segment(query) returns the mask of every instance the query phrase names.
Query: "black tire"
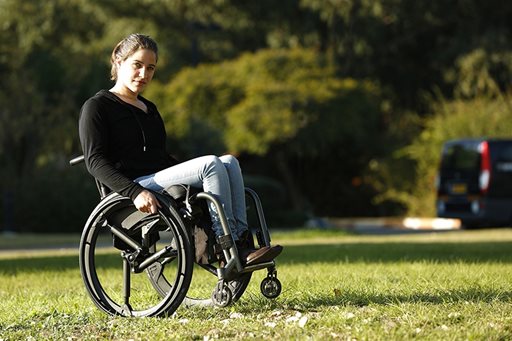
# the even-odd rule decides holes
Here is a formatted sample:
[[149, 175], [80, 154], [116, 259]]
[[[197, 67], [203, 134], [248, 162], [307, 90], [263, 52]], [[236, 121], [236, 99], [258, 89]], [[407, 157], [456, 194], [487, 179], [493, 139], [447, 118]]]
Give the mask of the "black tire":
[[272, 299], [276, 298], [280, 295], [282, 288], [281, 282], [275, 277], [268, 277], [264, 279], [263, 279], [260, 285], [260, 289], [262, 294], [267, 298]]
[[464, 219], [461, 223], [462, 227], [462, 229], [467, 230], [476, 230], [482, 228], [483, 224], [479, 222], [471, 221], [464, 221]]
[[[206, 289], [196, 288], [196, 283], [201, 281], [199, 279], [193, 280], [191, 285], [191, 289], [182, 303], [188, 307], [205, 307], [216, 306], [215, 302], [212, 299], [212, 294], [215, 288], [217, 277], [212, 276], [215, 283], [212, 280], [210, 290]], [[231, 303], [238, 301], [244, 293], [251, 280], [252, 273], [244, 273], [237, 278], [226, 282], [226, 283], [229, 288], [232, 295], [231, 299]]]
[[[216, 305], [212, 299], [212, 294], [217, 284], [218, 280], [216, 269], [213, 265], [200, 265], [196, 263], [194, 266], [194, 277], [189, 288], [187, 295], [182, 303], [187, 307], [211, 307]], [[232, 294], [231, 301], [233, 303], [239, 300], [244, 293], [248, 286], [252, 276], [252, 272], [242, 274], [235, 278], [226, 282]], [[165, 296], [172, 286], [161, 271], [147, 272], [151, 282], [160, 295]]]
[[[103, 199], [93, 211], [87, 221], [83, 231], [79, 249], [80, 269], [87, 291], [95, 305], [108, 314], [139, 317], [168, 315], [173, 313], [183, 301], [190, 285], [193, 269], [193, 259], [192, 250], [186, 229], [177, 212], [172, 206], [166, 205], [159, 214], [149, 215], [137, 211], [131, 200], [114, 193]], [[122, 251], [133, 252], [133, 248], [113, 238], [109, 225], [119, 227], [134, 240], [144, 246], [140, 262], [160, 250], [169, 249], [144, 271], [137, 273], [123, 270]], [[165, 269], [170, 289], [162, 296], [157, 293], [145, 274], [160, 265]], [[125, 276], [128, 276], [129, 295], [124, 294]], [[144, 230], [153, 225], [149, 232]], [[130, 296], [127, 301], [124, 296]]]
[[[210, 307], [215, 305], [211, 297], [217, 283], [218, 279], [215, 272], [216, 268], [212, 266], [208, 267], [203, 267], [195, 264], [194, 275], [195, 279], [191, 283], [187, 294], [182, 303], [187, 307]], [[250, 282], [253, 273], [245, 273], [234, 279], [226, 282], [232, 293], [232, 303], [236, 302], [242, 296]], [[163, 271], [156, 269], [156, 270], [147, 272], [151, 282], [157, 292], [164, 297], [172, 287]]]

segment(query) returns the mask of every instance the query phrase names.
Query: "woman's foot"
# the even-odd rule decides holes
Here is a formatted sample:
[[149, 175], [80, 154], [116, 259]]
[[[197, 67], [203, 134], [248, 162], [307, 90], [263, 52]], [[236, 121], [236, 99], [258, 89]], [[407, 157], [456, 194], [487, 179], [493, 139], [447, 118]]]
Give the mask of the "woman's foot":
[[270, 246], [264, 246], [258, 249], [247, 248], [243, 248], [239, 249], [239, 255], [243, 263], [249, 265], [267, 262], [271, 261], [279, 255], [282, 251], [283, 247], [279, 245], [268, 247]]
[[282, 252], [283, 247], [279, 245], [271, 246], [264, 246], [258, 249], [255, 248], [254, 240], [252, 234], [246, 229], [240, 236], [236, 243], [240, 259], [241, 259], [242, 263], [249, 265], [272, 261], [275, 258]]

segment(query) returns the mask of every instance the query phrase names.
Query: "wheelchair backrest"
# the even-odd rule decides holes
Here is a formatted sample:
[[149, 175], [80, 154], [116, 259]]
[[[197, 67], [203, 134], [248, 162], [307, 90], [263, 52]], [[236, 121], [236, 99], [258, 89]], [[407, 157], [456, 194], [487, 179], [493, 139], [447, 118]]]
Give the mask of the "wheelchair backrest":
[[[97, 187], [100, 196], [100, 200], [104, 198], [111, 193], [112, 193], [112, 190], [95, 178], [96, 187]], [[79, 155], [81, 156], [76, 157], [69, 161], [70, 165], [72, 166], [76, 165], [85, 161], [84, 155]]]

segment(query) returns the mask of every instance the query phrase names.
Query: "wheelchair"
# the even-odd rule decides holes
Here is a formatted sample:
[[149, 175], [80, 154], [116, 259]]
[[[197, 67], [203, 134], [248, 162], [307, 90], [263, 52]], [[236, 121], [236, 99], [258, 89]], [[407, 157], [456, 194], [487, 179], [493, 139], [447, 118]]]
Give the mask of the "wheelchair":
[[[251, 265], [243, 264], [238, 254], [222, 205], [214, 195], [183, 185], [177, 185], [161, 193], [153, 192], [163, 207], [155, 214], [144, 213], [137, 210], [131, 199], [111, 191], [95, 178], [96, 185], [101, 199], [86, 221], [79, 244], [79, 263], [81, 275], [90, 298], [99, 309], [111, 315], [141, 317], [170, 316], [183, 304], [188, 307], [218, 306], [225, 307], [237, 301], [245, 292], [254, 271], [267, 269], [267, 275], [260, 284], [260, 291], [266, 298], [273, 299], [280, 295], [282, 286], [277, 277], [275, 260]], [[271, 240], [259, 197], [251, 188], [245, 188], [246, 195], [255, 209], [258, 222], [256, 231], [249, 231], [248, 242], [254, 246], [255, 238], [259, 247], [270, 246]], [[216, 238], [212, 232], [207, 203], [213, 204], [218, 212], [224, 235]], [[84, 157], [80, 156], [69, 161], [71, 166], [84, 162]], [[224, 254], [223, 262], [218, 261], [218, 253]], [[193, 274], [199, 278], [192, 282]]]

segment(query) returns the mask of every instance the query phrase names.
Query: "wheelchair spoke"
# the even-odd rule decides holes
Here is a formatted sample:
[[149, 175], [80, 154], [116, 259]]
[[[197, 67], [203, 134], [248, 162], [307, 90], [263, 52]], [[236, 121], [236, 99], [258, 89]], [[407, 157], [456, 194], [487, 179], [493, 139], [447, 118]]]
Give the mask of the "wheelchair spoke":
[[171, 255], [175, 255], [174, 259], [177, 255], [177, 251], [173, 250], [171, 246], [166, 246], [165, 248], [155, 253], [147, 258], [143, 261], [136, 267], [137, 271], [138, 272], [142, 271], [148, 267], [152, 264], [156, 262], [160, 262], [160, 259], [169, 259]]
[[131, 273], [130, 264], [128, 260], [124, 257], [123, 258], [123, 294], [124, 302], [123, 309], [125, 314], [129, 316], [133, 315], [132, 314], [131, 311], [133, 310], [132, 309], [130, 305], [131, 281], [131, 277], [130, 279]]

